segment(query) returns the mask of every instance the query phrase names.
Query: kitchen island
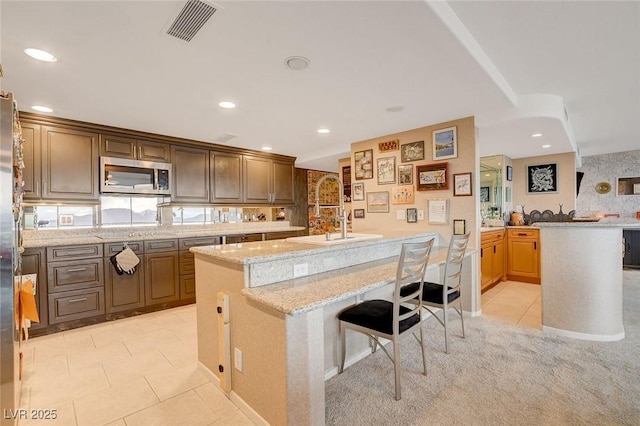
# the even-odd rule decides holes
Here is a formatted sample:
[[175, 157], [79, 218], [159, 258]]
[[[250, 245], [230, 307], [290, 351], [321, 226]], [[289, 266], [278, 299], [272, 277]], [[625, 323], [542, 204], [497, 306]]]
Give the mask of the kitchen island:
[[541, 242], [543, 246], [541, 256], [542, 324], [543, 331], [569, 337], [588, 340], [611, 341], [621, 340], [625, 336], [622, 313], [623, 304], [622, 249], [622, 229], [633, 229], [640, 228], [640, 221], [635, 219], [606, 219], [595, 222], [540, 222], [535, 224], [541, 229]]
[[[338, 312], [360, 300], [391, 297], [398, 257], [402, 243], [436, 239], [437, 248], [432, 251], [427, 278], [438, 281], [448, 245], [437, 234], [423, 233], [406, 236], [386, 236], [382, 239], [323, 246], [282, 241], [192, 248], [196, 261], [198, 344], [198, 355], [201, 366], [210, 379], [228, 393], [229, 397], [256, 420], [275, 425], [296, 424], [325, 424], [324, 381], [337, 373], [338, 359]], [[477, 314], [479, 298], [477, 250], [468, 249], [463, 268], [465, 287], [464, 309]], [[365, 336], [349, 336], [347, 366], [370, 354], [369, 343]], [[310, 275], [294, 277], [305, 270]]]

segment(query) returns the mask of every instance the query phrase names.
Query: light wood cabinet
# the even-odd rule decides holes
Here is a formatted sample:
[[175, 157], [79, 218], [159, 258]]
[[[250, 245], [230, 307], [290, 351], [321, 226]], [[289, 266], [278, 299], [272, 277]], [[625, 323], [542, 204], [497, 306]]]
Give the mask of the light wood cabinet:
[[173, 160], [172, 167], [173, 168], [172, 181], [173, 188], [172, 193], [171, 200], [176, 202], [195, 203], [200, 203], [205, 204], [209, 203], [209, 184], [210, 180], [209, 171], [209, 150], [173, 145], [171, 148], [171, 155]]
[[516, 229], [509, 229], [507, 233], [508, 248], [507, 263], [507, 273], [508, 279], [513, 280], [539, 284], [540, 282], [540, 241], [538, 229], [526, 229], [518, 228]]
[[97, 133], [47, 126], [43, 126], [41, 134], [42, 142], [42, 198], [50, 200], [97, 201], [99, 194], [98, 182], [99, 138]]
[[481, 290], [485, 290], [498, 282], [505, 279], [505, 244], [504, 242], [505, 232], [504, 228], [499, 230], [483, 232], [481, 235]]
[[211, 181], [210, 183], [211, 193], [210, 202], [220, 204], [239, 204], [243, 203], [243, 160], [240, 154], [225, 153], [210, 151], [210, 174]]
[[244, 177], [244, 199], [245, 203], [252, 203], [286, 205], [294, 204], [294, 165], [290, 162], [277, 160], [255, 156], [246, 155], [243, 157]]
[[100, 134], [100, 153], [104, 156], [124, 158], [146, 161], [159, 162], [171, 162], [171, 150], [168, 144], [119, 136], [118, 135]]

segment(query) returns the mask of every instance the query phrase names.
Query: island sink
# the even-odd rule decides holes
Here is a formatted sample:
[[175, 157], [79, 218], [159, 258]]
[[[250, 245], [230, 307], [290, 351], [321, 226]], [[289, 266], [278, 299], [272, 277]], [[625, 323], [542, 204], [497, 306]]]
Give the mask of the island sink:
[[346, 239], [341, 237], [340, 233], [332, 233], [327, 241], [326, 235], [316, 235], [296, 237], [287, 238], [286, 241], [298, 243], [325, 245], [330, 245], [348, 243], [366, 240], [378, 239], [383, 238], [383, 235], [377, 234], [348, 233]]

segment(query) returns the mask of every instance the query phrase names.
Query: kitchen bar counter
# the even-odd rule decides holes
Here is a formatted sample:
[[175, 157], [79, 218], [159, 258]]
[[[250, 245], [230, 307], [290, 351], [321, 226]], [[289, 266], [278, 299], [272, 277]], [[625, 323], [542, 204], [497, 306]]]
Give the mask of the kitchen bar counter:
[[588, 340], [611, 341], [623, 339], [625, 335], [622, 314], [623, 295], [622, 290], [622, 229], [640, 228], [640, 220], [632, 219], [615, 219], [607, 218], [596, 222], [542, 222], [535, 224], [541, 228], [541, 243], [543, 247], [541, 255], [542, 315], [542, 327], [544, 331], [570, 337]]
[[31, 248], [70, 245], [110, 243], [128, 241], [126, 242], [179, 238], [203, 237], [208, 236], [223, 236], [279, 232], [302, 231], [306, 228], [299, 226], [290, 226], [289, 222], [246, 222], [244, 223], [234, 223], [218, 224], [207, 226], [193, 226], [133, 227], [111, 228], [62, 229], [54, 230], [27, 230], [24, 234], [23, 248]]
[[[436, 238], [436, 246], [429, 261], [427, 280], [439, 280], [448, 244], [433, 232], [408, 235], [386, 235], [381, 239], [322, 246], [285, 241], [257, 242], [225, 247], [209, 246], [190, 249], [195, 254], [198, 339], [198, 356], [203, 372], [226, 392], [257, 421], [277, 425], [302, 424], [324, 424], [324, 381], [338, 372], [338, 322], [335, 317], [342, 309], [364, 299], [391, 299], [398, 257], [402, 243]], [[479, 294], [474, 298], [471, 290], [478, 287], [477, 250], [469, 248], [463, 263], [464, 306], [467, 311], [478, 302]], [[349, 342], [347, 366], [370, 353], [369, 340], [355, 336]], [[294, 271], [301, 268], [307, 272], [308, 276], [293, 278]], [[241, 368], [235, 363], [240, 357], [242, 364]]]

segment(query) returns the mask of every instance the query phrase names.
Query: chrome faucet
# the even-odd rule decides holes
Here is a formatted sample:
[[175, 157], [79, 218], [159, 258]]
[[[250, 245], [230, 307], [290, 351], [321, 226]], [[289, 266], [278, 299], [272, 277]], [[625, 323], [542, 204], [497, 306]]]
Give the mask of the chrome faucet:
[[[318, 181], [316, 185], [315, 196], [316, 200], [315, 205], [315, 214], [317, 218], [320, 214], [319, 195], [319, 190], [321, 183], [328, 179], [336, 180], [339, 184], [339, 198], [340, 202], [339, 206], [322, 206], [322, 208], [335, 208], [339, 209], [337, 218], [341, 224], [341, 239], [347, 239], [347, 216], [344, 205], [344, 186], [341, 180], [337, 176], [328, 174], [321, 177]], [[329, 236], [327, 234], [327, 239]]]

